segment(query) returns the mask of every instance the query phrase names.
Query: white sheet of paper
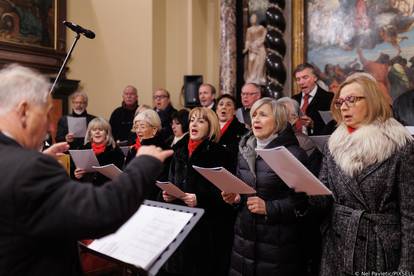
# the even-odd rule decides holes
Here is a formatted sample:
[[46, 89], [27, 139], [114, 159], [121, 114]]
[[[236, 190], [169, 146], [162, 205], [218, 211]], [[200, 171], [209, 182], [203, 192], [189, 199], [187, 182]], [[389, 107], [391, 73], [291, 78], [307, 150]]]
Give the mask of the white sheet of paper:
[[166, 191], [168, 194], [173, 196], [177, 198], [181, 198], [185, 196], [186, 194], [180, 189], [177, 186], [170, 182], [166, 182], [156, 181], [156, 185], [161, 189], [164, 191]]
[[105, 176], [111, 179], [111, 180], [115, 178], [120, 174], [122, 173], [122, 170], [121, 170], [116, 166], [113, 164], [107, 164], [109, 165], [99, 166], [92, 166], [92, 168]]
[[253, 188], [235, 176], [223, 167], [209, 168], [198, 167], [193, 165], [193, 168], [211, 182], [218, 188], [222, 191], [227, 193], [250, 194], [254, 194], [257, 192]]
[[310, 195], [328, 195], [333, 193], [317, 178], [292, 154], [284, 147], [277, 147], [272, 149], [257, 149], [255, 150], [286, 184], [297, 192], [304, 192]]
[[130, 148], [129, 146], [121, 146], [120, 148], [124, 155], [126, 157]]
[[115, 233], [94, 241], [88, 246], [91, 249], [114, 258], [147, 270], [151, 265], [162, 253], [181, 231], [192, 217], [191, 213], [175, 211], [151, 206], [141, 205], [138, 211]]
[[325, 124], [328, 124], [333, 119], [331, 111], [318, 111], [322, 118]]
[[96, 171], [91, 167], [96, 166], [100, 166], [98, 161], [92, 149], [88, 149], [84, 150], [69, 150], [70, 155], [71, 155], [76, 167], [76, 168], [80, 168], [86, 170], [84, 171], [89, 172]]
[[87, 128], [86, 118], [84, 117], [79, 117], [67, 116], [68, 124], [68, 131], [69, 133], [73, 133], [75, 138], [81, 138], [85, 137]]
[[321, 153], [322, 151], [323, 153], [323, 149], [326, 143], [328, 142], [330, 135], [321, 135], [319, 136], [309, 136], [309, 137], [315, 144]]
[[405, 126], [408, 131], [409, 131], [411, 135], [414, 135], [414, 126]]

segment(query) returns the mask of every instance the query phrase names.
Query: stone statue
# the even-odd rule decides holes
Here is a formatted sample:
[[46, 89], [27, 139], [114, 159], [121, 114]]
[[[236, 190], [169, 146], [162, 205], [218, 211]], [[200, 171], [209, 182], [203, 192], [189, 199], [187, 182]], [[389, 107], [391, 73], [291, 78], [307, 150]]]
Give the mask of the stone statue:
[[245, 47], [242, 54], [248, 54], [246, 58], [245, 66], [245, 70], [244, 77], [245, 83], [255, 83], [259, 85], [263, 85], [266, 84], [265, 62], [266, 54], [266, 50], [264, 44], [267, 31], [266, 28], [261, 25], [257, 24], [257, 14], [252, 14], [250, 18], [250, 22], [251, 26], [247, 29], [246, 34]]

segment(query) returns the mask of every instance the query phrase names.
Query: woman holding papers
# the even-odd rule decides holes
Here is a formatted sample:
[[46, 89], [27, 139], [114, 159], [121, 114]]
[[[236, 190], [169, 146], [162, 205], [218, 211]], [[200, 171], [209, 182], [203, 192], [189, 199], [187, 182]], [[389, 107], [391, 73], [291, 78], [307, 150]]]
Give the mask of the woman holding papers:
[[307, 154], [300, 148], [294, 133], [288, 121], [286, 109], [284, 105], [271, 98], [262, 98], [255, 102], [250, 110], [253, 131], [240, 140], [237, 176], [257, 191], [256, 195], [247, 197], [236, 194], [222, 193], [223, 199], [230, 204], [236, 204], [239, 208], [234, 230], [235, 234], [232, 254], [230, 275], [273, 275], [294, 276], [305, 275], [305, 260], [303, 244], [301, 238], [301, 220], [307, 210], [307, 196], [302, 193], [294, 193], [257, 154], [255, 149], [271, 148], [284, 146], [297, 158], [303, 163], [307, 161]]
[[373, 272], [414, 271], [414, 148], [413, 139], [406, 129], [391, 116], [392, 112], [389, 105], [374, 80], [364, 76], [350, 76], [340, 87], [339, 93], [335, 96], [332, 106], [332, 113], [339, 125], [328, 141], [320, 175], [321, 181], [333, 192], [335, 200], [323, 231], [323, 247], [321, 267], [321, 275], [360, 275], [361, 272], [369, 274]]
[[233, 209], [222, 201], [220, 190], [192, 168], [193, 164], [201, 167], [229, 167], [229, 157], [224, 148], [217, 143], [220, 136], [219, 122], [215, 113], [208, 108], [196, 107], [190, 113], [189, 134], [184, 137], [173, 147], [174, 153], [170, 167], [169, 180], [187, 194], [182, 198], [175, 198], [163, 191], [163, 199], [167, 202], [205, 209], [205, 213], [199, 222], [173, 256], [168, 262], [165, 268], [167, 272], [179, 275], [192, 275], [196, 276], [205, 275], [228, 275], [228, 267], [231, 248], [233, 227]]
[[230, 170], [234, 172], [236, 169], [237, 162], [238, 148], [239, 142], [241, 138], [247, 131], [245, 125], [239, 122], [235, 115], [236, 113], [236, 101], [234, 97], [228, 94], [222, 94], [217, 100], [217, 104], [216, 113], [218, 117], [220, 126], [220, 139], [218, 143], [224, 147], [225, 147], [231, 157], [233, 166]]
[[[104, 165], [113, 164], [120, 169], [122, 169], [124, 161], [124, 155], [113, 139], [111, 132], [111, 128], [108, 122], [104, 118], [97, 117], [88, 124], [87, 132], [85, 138], [85, 145], [80, 149], [92, 149], [94, 152], [100, 165]], [[97, 172], [90, 173], [86, 173], [83, 168], [76, 168], [74, 172], [75, 178], [83, 182], [92, 182], [95, 186], [100, 186], [109, 180], [107, 177]]]

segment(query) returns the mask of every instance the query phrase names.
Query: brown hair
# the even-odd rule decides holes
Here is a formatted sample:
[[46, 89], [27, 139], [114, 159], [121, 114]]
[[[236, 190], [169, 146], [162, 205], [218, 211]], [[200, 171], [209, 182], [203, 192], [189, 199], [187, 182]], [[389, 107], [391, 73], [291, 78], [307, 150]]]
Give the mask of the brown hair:
[[391, 117], [392, 115], [391, 107], [388, 103], [385, 97], [378, 87], [377, 82], [366, 76], [361, 75], [357, 76], [350, 75], [340, 86], [338, 91], [339, 92], [335, 94], [331, 104], [331, 110], [333, 117], [338, 123], [342, 123], [342, 118], [340, 109], [336, 109], [334, 105], [335, 101], [338, 99], [342, 89], [346, 86], [355, 83], [360, 86], [364, 96], [367, 103], [367, 116], [363, 123], [370, 123], [376, 120], [384, 121]]

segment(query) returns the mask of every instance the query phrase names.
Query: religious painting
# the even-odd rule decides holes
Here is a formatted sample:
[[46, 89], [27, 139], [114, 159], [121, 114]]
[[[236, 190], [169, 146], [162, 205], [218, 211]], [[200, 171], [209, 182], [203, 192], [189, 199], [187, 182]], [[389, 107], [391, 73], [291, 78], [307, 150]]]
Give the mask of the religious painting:
[[57, 72], [63, 60], [66, 50], [66, 31], [62, 21], [66, 19], [66, 0], [0, 0], [0, 65], [14, 62], [18, 62], [24, 65], [38, 69], [46, 73], [53, 73]]
[[13, 43], [50, 48], [55, 48], [55, 40], [56, 0], [0, 0], [0, 40]]
[[350, 74], [356, 71], [364, 71], [370, 73], [377, 81], [382, 91], [390, 102], [407, 90], [414, 88], [414, 1], [394, 0], [310, 0], [305, 2], [306, 50], [307, 61], [317, 67], [321, 78], [329, 90], [336, 92], [340, 83]]

